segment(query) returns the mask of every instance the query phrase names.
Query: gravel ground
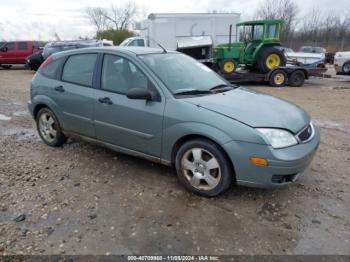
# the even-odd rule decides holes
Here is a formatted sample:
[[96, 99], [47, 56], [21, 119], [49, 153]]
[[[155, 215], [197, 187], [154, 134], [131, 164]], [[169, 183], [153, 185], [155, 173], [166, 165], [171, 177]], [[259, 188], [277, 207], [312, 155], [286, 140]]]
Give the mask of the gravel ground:
[[322, 141], [317, 154], [305, 177], [292, 185], [274, 190], [251, 189], [242, 187], [234, 187], [227, 193], [220, 197], [209, 199], [198, 197], [187, 192], [178, 184], [174, 170], [142, 160], [124, 155], [96, 146], [80, 142], [71, 142], [60, 148], [50, 148], [40, 141], [26, 107], [33, 72], [21, 70], [0, 70], [0, 254], [179, 254], [350, 254], [350, 95], [350, 81], [311, 79], [303, 88], [275, 88], [256, 86], [252, 88], [290, 100], [307, 110], [321, 129]]

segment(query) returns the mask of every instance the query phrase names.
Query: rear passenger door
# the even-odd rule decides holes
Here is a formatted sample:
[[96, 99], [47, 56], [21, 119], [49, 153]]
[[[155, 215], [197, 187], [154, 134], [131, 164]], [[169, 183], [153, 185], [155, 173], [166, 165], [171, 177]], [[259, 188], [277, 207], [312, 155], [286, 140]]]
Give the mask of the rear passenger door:
[[94, 137], [95, 135], [94, 127], [92, 121], [92, 117], [94, 97], [93, 96], [94, 92], [92, 87], [93, 85], [93, 79], [97, 57], [97, 53], [84, 53], [82, 54], [78, 54], [70, 55], [65, 62], [62, 68], [61, 77], [61, 81], [53, 89], [53, 99], [62, 111], [63, 121], [63, 127], [65, 130], [72, 131], [79, 134], [90, 137]]

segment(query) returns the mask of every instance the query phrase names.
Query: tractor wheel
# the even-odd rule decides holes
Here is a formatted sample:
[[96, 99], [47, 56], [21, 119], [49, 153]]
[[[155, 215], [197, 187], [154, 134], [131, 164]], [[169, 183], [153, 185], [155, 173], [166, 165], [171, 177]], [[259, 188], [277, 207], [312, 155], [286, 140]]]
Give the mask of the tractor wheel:
[[269, 81], [270, 86], [277, 87], [281, 87], [285, 86], [288, 78], [287, 74], [282, 70], [281, 70], [278, 69], [273, 72], [272, 72], [270, 76]]
[[235, 71], [237, 67], [237, 63], [232, 59], [226, 59], [222, 61], [220, 65], [220, 69], [222, 73], [226, 74], [230, 74], [234, 72], [235, 72]]
[[258, 66], [259, 70], [263, 73], [266, 73], [278, 67], [287, 65], [286, 64], [286, 58], [284, 54], [281, 50], [278, 49], [273, 47], [268, 47], [270, 48], [265, 49], [261, 55], [258, 62]]

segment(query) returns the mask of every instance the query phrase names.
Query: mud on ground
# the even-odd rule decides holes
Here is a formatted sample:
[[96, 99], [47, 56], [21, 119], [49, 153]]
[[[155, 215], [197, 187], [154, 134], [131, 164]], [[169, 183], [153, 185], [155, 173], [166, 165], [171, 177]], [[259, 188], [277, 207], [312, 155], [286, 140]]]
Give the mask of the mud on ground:
[[71, 142], [60, 148], [50, 148], [41, 142], [35, 130], [35, 126], [27, 111], [26, 102], [29, 97], [29, 87], [33, 72], [21, 70], [0, 70], [0, 254], [179, 254], [350, 254], [350, 86], [350, 82], [313, 79], [301, 88], [272, 88], [253, 85], [252, 88], [292, 101], [307, 110], [321, 130], [322, 142], [313, 162], [304, 178], [292, 185], [274, 190], [251, 189], [242, 187], [234, 187], [223, 196], [209, 199], [199, 197], [187, 192], [178, 184], [174, 170], [142, 160], [113, 152], [104, 148], [80, 142]]

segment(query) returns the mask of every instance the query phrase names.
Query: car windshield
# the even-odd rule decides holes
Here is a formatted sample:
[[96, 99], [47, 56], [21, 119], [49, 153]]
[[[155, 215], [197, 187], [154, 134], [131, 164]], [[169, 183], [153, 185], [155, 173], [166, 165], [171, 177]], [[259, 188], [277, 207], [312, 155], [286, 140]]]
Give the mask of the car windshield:
[[190, 92], [198, 94], [208, 94], [213, 87], [223, 86], [227, 86], [231, 85], [206, 66], [186, 55], [178, 53], [163, 53], [161, 54], [153, 54], [141, 55], [140, 57], [164, 83], [173, 94], [186, 93], [190, 94]]

